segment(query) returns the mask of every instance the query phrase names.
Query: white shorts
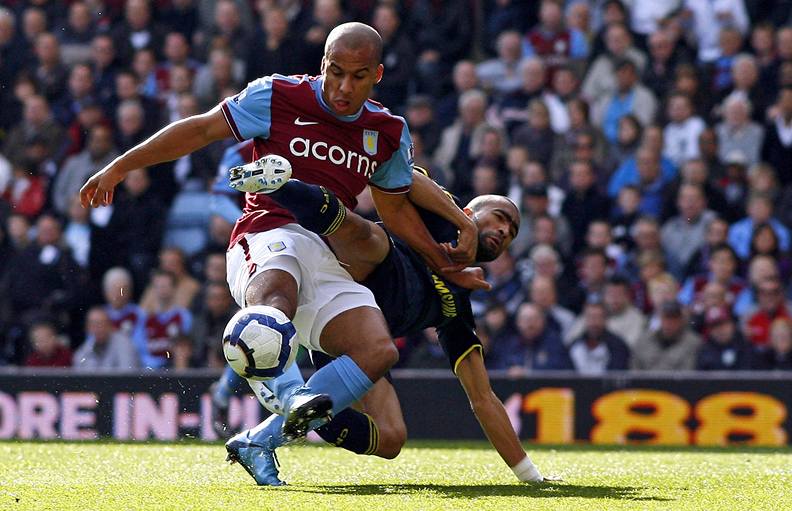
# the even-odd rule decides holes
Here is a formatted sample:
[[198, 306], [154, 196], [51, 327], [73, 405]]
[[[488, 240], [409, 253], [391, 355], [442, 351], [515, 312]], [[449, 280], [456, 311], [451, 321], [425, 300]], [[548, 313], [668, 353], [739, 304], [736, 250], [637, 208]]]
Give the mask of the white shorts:
[[282, 270], [291, 274], [297, 282], [299, 291], [297, 311], [293, 321], [301, 343], [309, 349], [322, 351], [320, 343], [320, 335], [326, 324], [341, 313], [351, 309], [363, 306], [379, 308], [370, 290], [354, 281], [347, 271], [343, 269], [333, 253], [320, 237], [296, 224], [288, 224], [279, 228], [264, 232], [247, 234], [227, 252], [227, 279], [232, 296], [240, 307], [246, 307], [245, 296], [246, 290], [251, 280], [264, 271], [274, 269]]

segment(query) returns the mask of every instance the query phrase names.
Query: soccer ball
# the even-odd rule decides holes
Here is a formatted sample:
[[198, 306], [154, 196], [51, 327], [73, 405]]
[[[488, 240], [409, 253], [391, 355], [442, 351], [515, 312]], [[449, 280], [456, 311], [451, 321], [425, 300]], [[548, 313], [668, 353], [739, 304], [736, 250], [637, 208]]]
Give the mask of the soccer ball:
[[235, 372], [245, 378], [262, 381], [278, 377], [293, 363], [298, 350], [296, 329], [286, 315], [276, 308], [258, 305], [244, 308], [234, 315], [225, 328], [223, 338], [223, 350], [225, 359]]

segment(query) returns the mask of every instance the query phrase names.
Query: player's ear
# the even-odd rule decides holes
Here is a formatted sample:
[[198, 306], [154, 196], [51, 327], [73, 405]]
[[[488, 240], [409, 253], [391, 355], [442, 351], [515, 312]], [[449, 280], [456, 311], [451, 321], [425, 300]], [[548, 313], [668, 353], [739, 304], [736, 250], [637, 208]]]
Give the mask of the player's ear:
[[381, 80], [383, 76], [384, 70], [384, 65], [380, 63], [377, 67], [376, 72], [376, 82], [374, 83], [379, 83]]
[[322, 75], [325, 75], [327, 67], [327, 58], [324, 56], [323, 55], [321, 62], [321, 64], [320, 71]]
[[472, 218], [474, 214], [473, 210], [471, 208], [467, 207], [466, 207], [462, 210], [468, 217]]

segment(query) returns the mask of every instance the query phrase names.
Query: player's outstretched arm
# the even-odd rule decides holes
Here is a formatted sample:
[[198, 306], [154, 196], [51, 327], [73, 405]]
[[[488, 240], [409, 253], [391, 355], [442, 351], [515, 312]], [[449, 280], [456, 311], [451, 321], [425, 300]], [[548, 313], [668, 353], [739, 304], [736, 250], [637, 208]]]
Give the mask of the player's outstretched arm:
[[443, 247], [433, 239], [418, 213], [406, 194], [389, 194], [372, 187], [371, 192], [378, 214], [390, 232], [406, 242], [410, 247], [418, 253], [432, 270], [444, 276], [447, 280], [459, 286], [470, 289], [487, 289], [491, 286], [483, 279], [483, 274], [477, 269], [467, 269], [459, 272], [459, 266], [452, 262]]
[[204, 114], [189, 117], [166, 126], [146, 140], [129, 150], [92, 176], [80, 190], [80, 200], [83, 207], [97, 207], [112, 204], [114, 189], [131, 170], [174, 160], [199, 149], [215, 141], [232, 136], [231, 130], [222, 113], [220, 106], [218, 106]]
[[421, 172], [413, 170], [413, 182], [408, 195], [411, 202], [422, 208], [438, 215], [455, 225], [459, 230], [459, 238], [456, 247], [447, 246], [448, 254], [453, 262], [466, 266], [472, 264], [475, 260], [477, 245], [478, 230], [472, 219], [463, 212], [440, 186], [430, 178]]
[[473, 350], [459, 362], [456, 368], [456, 373], [467, 395], [476, 416], [490, 442], [509, 467], [513, 469], [518, 478], [523, 481], [542, 481], [542, 476], [530, 460], [522, 447], [505, 411], [503, 404], [491, 389], [489, 378], [479, 350]]

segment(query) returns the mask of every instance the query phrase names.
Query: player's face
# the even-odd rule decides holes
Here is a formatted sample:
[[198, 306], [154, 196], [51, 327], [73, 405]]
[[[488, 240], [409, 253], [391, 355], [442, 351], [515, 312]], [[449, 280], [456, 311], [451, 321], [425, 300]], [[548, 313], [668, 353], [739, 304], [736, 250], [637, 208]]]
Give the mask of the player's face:
[[383, 65], [375, 63], [371, 49], [360, 49], [356, 50], [340, 47], [333, 47], [322, 60], [322, 72], [324, 79], [322, 94], [324, 101], [336, 115], [352, 115], [358, 112], [364, 103], [370, 96], [375, 85], [382, 77]]
[[473, 219], [478, 229], [478, 246], [476, 258], [478, 262], [490, 262], [499, 257], [509, 246], [517, 234], [519, 227], [519, 217], [515, 208], [505, 200], [504, 203], [490, 204], [486, 205], [479, 210], [473, 213]]

